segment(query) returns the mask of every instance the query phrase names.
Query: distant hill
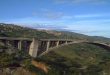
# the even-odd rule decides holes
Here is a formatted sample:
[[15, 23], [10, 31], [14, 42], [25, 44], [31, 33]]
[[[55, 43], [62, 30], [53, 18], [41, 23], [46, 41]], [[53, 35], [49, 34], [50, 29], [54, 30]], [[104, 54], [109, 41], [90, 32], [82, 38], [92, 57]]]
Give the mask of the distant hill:
[[46, 38], [51, 37], [52, 38], [56, 37], [56, 36], [52, 34], [48, 34], [48, 33], [44, 31], [40, 31], [36, 29], [26, 28], [28, 27], [22, 27], [17, 25], [11, 24], [5, 24], [1, 23], [0, 26], [0, 36], [7, 37], [27, 37], [32, 38], [33, 37], [42, 38]]
[[89, 36], [77, 33], [66, 31], [62, 31], [48, 30], [42, 30], [34, 29], [26, 27], [22, 27], [18, 25], [10, 24], [0, 23], [0, 36], [5, 37], [27, 37], [31, 38], [35, 37], [38, 38], [60, 38], [64, 39], [62, 38], [67, 39], [77, 39], [86, 40], [84, 39], [91, 41], [96, 40], [97, 41], [110, 42], [110, 39], [108, 38], [96, 36]]

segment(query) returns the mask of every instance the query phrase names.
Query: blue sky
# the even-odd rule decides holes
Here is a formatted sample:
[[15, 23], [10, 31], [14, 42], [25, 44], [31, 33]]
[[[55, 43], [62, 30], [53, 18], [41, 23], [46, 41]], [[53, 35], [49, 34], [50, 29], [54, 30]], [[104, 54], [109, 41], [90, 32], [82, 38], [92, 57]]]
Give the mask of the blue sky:
[[110, 0], [0, 0], [0, 22], [5, 23], [11, 23], [18, 24], [22, 26], [26, 26], [35, 28], [48, 29], [55, 29], [66, 30], [81, 33], [94, 36], [101, 36], [110, 37]]

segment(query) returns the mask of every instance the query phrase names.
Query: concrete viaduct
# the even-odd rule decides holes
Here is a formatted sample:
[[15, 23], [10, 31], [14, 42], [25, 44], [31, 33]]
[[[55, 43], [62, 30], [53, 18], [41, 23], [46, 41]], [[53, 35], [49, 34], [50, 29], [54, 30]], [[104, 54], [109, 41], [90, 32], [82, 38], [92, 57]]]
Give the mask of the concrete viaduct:
[[29, 53], [30, 56], [34, 57], [41, 56], [56, 48], [71, 44], [78, 43], [88, 43], [97, 45], [107, 49], [108, 50], [110, 50], [110, 44], [100, 42], [96, 41], [92, 41], [80, 40], [64, 39], [40, 39], [32, 38], [34, 39], [30, 38], [20, 38], [6, 37], [0, 37], [0, 41], [4, 43], [6, 46], [11, 45], [11, 47], [13, 47], [19, 50], [23, 50]]

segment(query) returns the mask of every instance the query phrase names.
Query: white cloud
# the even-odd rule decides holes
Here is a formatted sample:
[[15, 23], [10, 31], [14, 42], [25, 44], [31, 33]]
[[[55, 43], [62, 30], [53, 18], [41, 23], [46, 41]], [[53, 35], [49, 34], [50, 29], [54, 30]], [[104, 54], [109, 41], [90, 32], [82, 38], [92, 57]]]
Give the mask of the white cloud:
[[98, 13], [96, 14], [88, 14], [76, 15], [73, 17], [78, 18], [90, 18], [103, 17], [110, 17], [110, 14], [108, 13], [101, 13], [103, 14]]
[[58, 21], [67, 20], [75, 18], [74, 17], [70, 15], [68, 15], [63, 12], [53, 10], [45, 9], [40, 9], [42, 10], [38, 13], [37, 11], [37, 13], [33, 12], [32, 14], [35, 18], [36, 17], [49, 20], [54, 20]]
[[75, 32], [84, 34], [88, 35], [99, 36], [103, 36], [110, 37], [109, 33], [110, 31], [110, 26], [108, 25], [94, 25], [82, 24], [83, 25], [79, 24], [80, 25], [76, 24], [78, 25], [68, 25], [65, 29], [65, 30], [69, 30]]
[[81, 24], [99, 24], [97, 25], [101, 24], [105, 24], [109, 23], [110, 25], [110, 19], [94, 19], [90, 20], [84, 19], [86, 20], [80, 20], [74, 23]]
[[65, 15], [61, 18], [64, 20], [74, 19], [76, 17], [73, 16]]
[[59, 4], [64, 3], [77, 4], [87, 3], [90, 4], [105, 4], [109, 1], [105, 0], [53, 0], [57, 3], [61, 3]]
[[40, 9], [42, 10], [38, 13], [39, 12], [34, 13], [36, 12], [32, 13], [34, 17], [35, 16], [41, 18], [53, 20], [60, 19], [64, 16], [64, 13], [62, 12], [55, 11], [47, 9]]
[[43, 13], [43, 16], [49, 19], [59, 19], [63, 17], [63, 13], [61, 12], [45, 12], [47, 13]]
[[75, 18], [86, 18], [95, 17], [99, 17], [103, 15], [97, 14], [87, 14], [85, 15], [75, 15]]

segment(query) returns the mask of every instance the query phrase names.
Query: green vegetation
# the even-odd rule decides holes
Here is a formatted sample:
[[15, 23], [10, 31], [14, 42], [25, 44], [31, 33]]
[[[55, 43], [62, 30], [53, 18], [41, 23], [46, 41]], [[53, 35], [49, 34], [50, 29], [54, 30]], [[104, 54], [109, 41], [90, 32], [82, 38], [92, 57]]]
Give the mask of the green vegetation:
[[109, 69], [110, 65], [110, 52], [109, 52], [103, 48], [100, 47], [95, 45], [83, 43], [79, 43], [81, 44], [76, 44], [70, 45], [63, 47], [57, 49], [52, 51], [49, 53], [39, 58], [39, 60], [37, 57], [37, 60], [45, 62], [49, 65], [50, 69], [49, 74], [47, 75], [54, 75], [52, 74], [57, 75], [104, 75], [105, 72], [107, 74], [105, 75], [110, 75], [110, 67]]
[[[22, 51], [18, 51], [18, 52], [11, 54], [4, 53], [0, 53], [0, 69], [13, 68], [16, 70], [17, 69], [20, 67], [22, 67], [24, 69], [28, 72], [29, 71], [31, 73], [35, 73], [37, 75], [44, 75], [45, 73], [41, 70], [33, 65], [32, 65], [31, 61], [32, 61], [31, 57], [29, 55]], [[30, 74], [29, 73], [29, 75], [30, 75]]]
[[25, 54], [23, 53], [25, 52], [19, 51], [18, 52], [11, 54], [9, 54], [5, 52], [0, 53], [0, 67], [4, 68], [9, 67], [20, 67], [23, 62], [30, 59], [29, 55]]
[[[52, 34], [48, 34], [48, 33], [44, 31], [40, 31], [38, 30], [25, 27], [21, 27], [13, 24], [2, 24], [1, 22], [0, 27], [0, 36], [7, 37], [27, 37], [31, 38], [35, 37], [39, 38], [48, 38], [49, 37], [54, 38], [55, 36]], [[47, 37], [47, 36], [48, 36], [48, 37]]]

